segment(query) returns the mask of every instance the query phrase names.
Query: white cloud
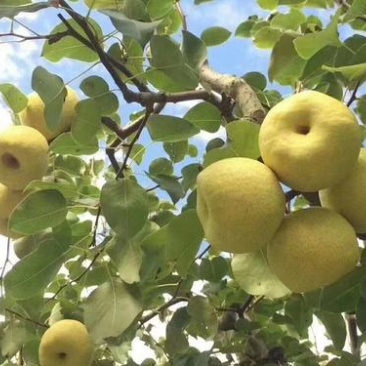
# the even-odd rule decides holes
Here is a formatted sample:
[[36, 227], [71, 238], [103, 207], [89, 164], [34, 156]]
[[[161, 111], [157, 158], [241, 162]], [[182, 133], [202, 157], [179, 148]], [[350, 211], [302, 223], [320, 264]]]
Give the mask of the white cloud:
[[4, 129], [12, 124], [12, 114], [10, 110], [2, 100], [0, 98], [0, 130]]
[[244, 1], [228, 0], [215, 2], [217, 3], [198, 6], [193, 6], [186, 12], [187, 14], [188, 22], [196, 23], [200, 24], [204, 27], [213, 26], [221, 26], [233, 31], [239, 24], [247, 19], [251, 14], [258, 13], [258, 9], [256, 3], [252, 1], [245, 0], [245, 7], [242, 2]]

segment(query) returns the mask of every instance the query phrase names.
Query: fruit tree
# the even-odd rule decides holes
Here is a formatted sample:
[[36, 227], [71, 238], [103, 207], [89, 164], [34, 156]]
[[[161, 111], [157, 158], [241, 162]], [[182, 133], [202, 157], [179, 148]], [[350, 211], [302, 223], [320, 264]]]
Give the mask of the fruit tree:
[[[0, 0], [0, 56], [10, 53], [19, 60], [19, 69], [13, 74], [5, 62], [0, 85], [1, 100], [12, 120], [0, 124], [0, 225], [1, 243], [0, 322], [0, 365], [48, 366], [221, 365], [366, 365], [366, 152], [364, 146], [366, 114], [366, 0]], [[30, 61], [21, 53], [29, 43], [37, 49], [37, 58]]]

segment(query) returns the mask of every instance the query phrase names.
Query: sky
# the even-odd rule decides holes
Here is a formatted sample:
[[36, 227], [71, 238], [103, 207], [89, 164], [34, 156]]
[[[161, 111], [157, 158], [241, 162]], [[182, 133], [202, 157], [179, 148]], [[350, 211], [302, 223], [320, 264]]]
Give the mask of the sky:
[[[61, 74], [65, 81], [77, 90], [81, 81], [86, 75], [97, 74], [102, 75], [104, 72], [101, 65], [88, 72], [84, 72], [90, 66], [72, 61], [63, 61], [57, 64], [52, 64], [39, 57], [43, 41], [31, 41], [16, 43], [0, 37], [0, 83], [11, 83], [15, 85], [26, 94], [31, 93], [31, 74], [33, 69], [39, 65], [46, 67], [49, 71]], [[213, 26], [222, 26], [233, 32], [239, 24], [247, 19], [250, 15], [255, 14], [267, 16], [269, 12], [265, 12], [258, 8], [255, 0], [218, 0], [198, 6], [193, 5], [193, 0], [180, 0], [187, 22], [189, 31], [198, 37], [205, 28]], [[258, 71], [266, 74], [270, 56], [270, 52], [256, 49], [249, 40], [232, 37], [225, 45], [209, 48], [209, 58], [212, 68], [219, 72], [240, 76], [250, 71]], [[14, 31], [23, 34], [30, 34], [29, 29], [35, 30], [40, 34], [48, 34], [59, 21], [57, 17], [59, 10], [55, 9], [48, 9], [32, 14], [22, 14], [17, 17], [19, 24], [15, 24]], [[7, 107], [0, 99], [0, 129], [4, 128], [11, 123], [11, 115]], [[169, 111], [176, 116], [183, 116], [194, 102], [186, 102], [170, 107]], [[138, 110], [137, 105], [121, 103], [121, 112], [123, 121], [128, 121], [129, 114]], [[202, 148], [207, 141], [212, 138], [212, 134], [204, 133], [192, 141]], [[0, 34], [7, 33], [10, 28], [10, 22], [5, 19], [0, 19]], [[6, 252], [5, 238], [0, 238], [0, 269]], [[95, 16], [106, 28], [110, 27], [109, 19], [95, 12]], [[75, 6], [75, 2], [70, 4], [85, 14], [86, 8], [82, 5]], [[156, 147], [153, 153], [157, 156], [163, 152], [160, 147]], [[142, 345], [136, 345], [140, 350]], [[116, 87], [111, 84], [111, 88]]]

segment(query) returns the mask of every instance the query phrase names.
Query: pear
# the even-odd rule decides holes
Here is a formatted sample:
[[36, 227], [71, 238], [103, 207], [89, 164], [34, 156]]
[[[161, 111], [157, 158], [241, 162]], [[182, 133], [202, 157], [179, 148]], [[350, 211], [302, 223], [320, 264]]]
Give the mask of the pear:
[[28, 96], [28, 104], [26, 108], [19, 113], [20, 122], [24, 125], [32, 127], [36, 129], [44, 135], [48, 142], [52, 140], [62, 133], [70, 129], [73, 122], [76, 118], [76, 114], [75, 107], [79, 100], [78, 96], [74, 90], [67, 86], [67, 95], [63, 105], [61, 121], [57, 130], [50, 130], [47, 125], [44, 115], [44, 103], [37, 93], [33, 93]]
[[0, 132], [0, 183], [13, 190], [22, 190], [31, 180], [38, 180], [42, 178], [48, 167], [48, 143], [44, 136], [34, 128], [26, 126], [12, 126]]
[[353, 227], [340, 215], [334, 211], [320, 207], [313, 207], [292, 212], [286, 216], [277, 232], [267, 247], [267, 257], [270, 268], [285, 286], [294, 292], [306, 292], [322, 288], [333, 283], [354, 269], [360, 258], [357, 238]]
[[93, 349], [93, 343], [87, 329], [84, 324], [76, 320], [68, 319], [64, 319], [56, 322], [50, 326], [43, 335], [39, 347], [39, 356], [40, 366], [88, 366], [92, 363]]
[[366, 149], [362, 148], [356, 165], [350, 175], [337, 184], [319, 192], [320, 200], [323, 207], [331, 208], [339, 213], [349, 221], [357, 233], [366, 233]]
[[200, 172], [197, 178], [197, 213], [205, 233], [206, 238], [213, 248], [217, 250], [235, 253], [244, 253], [256, 250], [264, 247], [274, 235], [284, 217], [285, 207], [285, 197], [280, 185], [274, 173], [265, 165], [255, 160], [241, 157], [236, 157], [217, 161]]
[[312, 192], [327, 188], [338, 183], [350, 173], [355, 165], [361, 148], [362, 136], [356, 118], [346, 105], [336, 99], [319, 92], [308, 90], [289, 97], [275, 105], [266, 116], [261, 127], [259, 135], [259, 148], [264, 163], [271, 168], [285, 185], [302, 192]]
[[25, 196], [25, 195], [26, 194], [21, 191], [14, 191], [12, 190], [8, 187], [2, 184], [0, 184], [0, 219], [8, 219], [14, 209]]

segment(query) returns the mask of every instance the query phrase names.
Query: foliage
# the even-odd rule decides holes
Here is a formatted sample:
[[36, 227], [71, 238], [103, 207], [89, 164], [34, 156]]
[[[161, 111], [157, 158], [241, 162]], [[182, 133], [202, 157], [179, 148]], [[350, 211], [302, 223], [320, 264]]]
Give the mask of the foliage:
[[[92, 72], [80, 74], [77, 79], [81, 100], [76, 108], [77, 118], [70, 131], [59, 136], [50, 143], [50, 169], [42, 182], [32, 182], [26, 199], [13, 211], [9, 227], [18, 233], [40, 237], [47, 233], [36, 249], [13, 265], [7, 259], [2, 272], [2, 294], [0, 304], [0, 365], [36, 365], [39, 339], [49, 322], [62, 318], [74, 318], [84, 321], [96, 343], [95, 365], [136, 365], [131, 356], [132, 341], [139, 339], [150, 349], [155, 359], [147, 357], [140, 365], [344, 365], [363, 365], [359, 350], [366, 337], [366, 275], [364, 255], [360, 266], [338, 282], [322, 290], [301, 294], [289, 294], [273, 282], [262, 254], [235, 259], [246, 262], [239, 272], [231, 269], [231, 256], [210, 251], [195, 211], [195, 182], [199, 170], [215, 161], [232, 156], [259, 157], [257, 141], [258, 127], [268, 109], [279, 101], [288, 90], [313, 89], [344, 100], [362, 123], [366, 123], [366, 57], [366, 0], [335, 1], [329, 0], [257, 0], [262, 15], [250, 15], [232, 32], [222, 27], [210, 27], [200, 35], [191, 33], [184, 17], [184, 0], [90, 0], [85, 2], [58, 0], [31, 3], [27, 0], [7, 0], [0, 3], [0, 21], [9, 23], [8, 39], [24, 41], [37, 38], [44, 43], [40, 52], [43, 63], [32, 71], [31, 84], [46, 103], [48, 125], [53, 129], [60, 119], [60, 101], [52, 98], [64, 88], [67, 70], [54, 72], [54, 63], [80, 63]], [[251, 71], [242, 77], [222, 75], [210, 68], [209, 47], [219, 46], [234, 38], [246, 40], [271, 53], [267, 74]], [[22, 12], [39, 12], [40, 22], [56, 10], [60, 21], [47, 35], [22, 35], [14, 33], [12, 27]], [[0, 90], [14, 116], [26, 106], [27, 96], [8, 80]], [[319, 353], [309, 339], [315, 316], [324, 325], [331, 345]], [[289, 208], [317, 204], [313, 196], [290, 191], [287, 195]], [[203, 147], [194, 139], [201, 131], [216, 132], [221, 127], [227, 131], [226, 141], [216, 136]], [[198, 102], [182, 116], [169, 107], [184, 100]], [[137, 111], [124, 120], [121, 112], [127, 103], [137, 105]], [[161, 323], [165, 336], [161, 339], [154, 335], [155, 323]], [[208, 346], [204, 352], [194, 345], [193, 339], [204, 339]], [[195, 0], [195, 6], [204, 7], [215, 0]], [[350, 349], [346, 343], [347, 328], [352, 341]], [[113, 30], [103, 30], [108, 17]], [[348, 35], [343, 41], [339, 36], [345, 28]], [[359, 331], [358, 336], [354, 330], [355, 321]]]

